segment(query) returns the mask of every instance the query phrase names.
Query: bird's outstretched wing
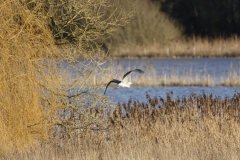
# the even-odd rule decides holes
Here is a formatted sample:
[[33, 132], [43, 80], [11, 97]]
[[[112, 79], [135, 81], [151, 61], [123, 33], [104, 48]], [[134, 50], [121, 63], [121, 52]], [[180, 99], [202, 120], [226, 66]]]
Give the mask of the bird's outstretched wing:
[[105, 89], [104, 95], [105, 94], [107, 89], [110, 84], [110, 83], [114, 82], [112, 83], [117, 83], [117, 84], [121, 83], [121, 81], [114, 79], [110, 81], [107, 85]]
[[126, 73], [123, 77], [123, 79], [131, 73], [133, 72], [137, 72], [141, 74], [143, 74], [145, 72], [139, 69], [135, 69], [133, 70], [132, 70]]

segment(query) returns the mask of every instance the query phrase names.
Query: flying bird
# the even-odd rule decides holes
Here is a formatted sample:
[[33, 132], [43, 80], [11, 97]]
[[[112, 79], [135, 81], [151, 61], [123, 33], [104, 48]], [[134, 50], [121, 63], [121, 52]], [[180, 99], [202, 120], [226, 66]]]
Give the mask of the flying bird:
[[130, 71], [129, 71], [123, 76], [122, 81], [115, 79], [111, 80], [107, 85], [104, 93], [105, 94], [108, 87], [111, 83], [116, 83], [119, 85], [117, 86], [124, 87], [131, 87], [129, 86], [133, 83], [129, 81], [128, 82], [128, 77], [131, 73], [136, 72], [141, 73], [139, 74], [143, 74], [145, 72], [139, 69], [135, 69]]

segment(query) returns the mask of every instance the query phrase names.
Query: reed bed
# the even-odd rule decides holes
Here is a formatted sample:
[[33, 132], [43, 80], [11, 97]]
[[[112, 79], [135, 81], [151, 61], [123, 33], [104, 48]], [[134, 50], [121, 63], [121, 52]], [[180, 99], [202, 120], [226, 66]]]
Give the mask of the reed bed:
[[[26, 152], [17, 152], [11, 155], [0, 157], [4, 159], [100, 159], [193, 159], [240, 159], [239, 149], [240, 145], [240, 93], [235, 93], [234, 97], [222, 99], [205, 94], [198, 96], [194, 94], [188, 97], [184, 97], [173, 99], [170, 92], [165, 100], [160, 97], [151, 97], [146, 93], [147, 103], [136, 102], [130, 99], [128, 103], [122, 104], [118, 104], [114, 110], [105, 111], [102, 107], [98, 106], [91, 109], [87, 108], [80, 113], [70, 111], [71, 115], [62, 122], [58, 135], [53, 138], [52, 143], [45, 143], [38, 147]], [[104, 125], [98, 124], [99, 120], [104, 121]], [[89, 115], [91, 118], [91, 123], [89, 120]]]
[[238, 36], [233, 36], [229, 38], [216, 38], [216, 39], [197, 37], [187, 38], [171, 41], [167, 43], [163, 43], [157, 42], [146, 45], [135, 45], [123, 44], [120, 46], [116, 48], [112, 49], [112, 53], [113, 57], [167, 57], [171, 58], [180, 57], [239, 57], [240, 55], [240, 51], [239, 53], [240, 47], [240, 40]]
[[[218, 85], [225, 86], [240, 86], [240, 66], [238, 65], [229, 64], [229, 69], [226, 73], [220, 74], [222, 71], [217, 68], [213, 68], [210, 75], [207, 71], [207, 66], [202, 67], [205, 69], [195, 69], [191, 66], [188, 67], [174, 66], [170, 68], [163, 67], [157, 70], [156, 66], [151, 62], [147, 62], [144, 64], [140, 63], [135, 66], [124, 66], [121, 62], [117, 61], [105, 71], [105, 75], [98, 73], [102, 73], [102, 71], [98, 70], [94, 73], [92, 77], [88, 81], [87, 85], [97, 85], [101, 84], [103, 88], [109, 81], [113, 79], [117, 79], [121, 80], [124, 74], [125, 73], [134, 68], [140, 68], [146, 72], [143, 74], [135, 74], [130, 77], [130, 79], [133, 83], [133, 85], [138, 86], [220, 86]], [[113, 86], [115, 85], [110, 85]]]

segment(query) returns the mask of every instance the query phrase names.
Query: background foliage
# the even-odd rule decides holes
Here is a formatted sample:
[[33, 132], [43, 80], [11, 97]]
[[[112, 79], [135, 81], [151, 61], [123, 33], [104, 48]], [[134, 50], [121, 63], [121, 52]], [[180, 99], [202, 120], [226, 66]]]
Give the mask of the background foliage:
[[212, 1], [204, 0], [153, 0], [156, 1], [161, 2], [159, 9], [175, 19], [183, 25], [185, 29], [185, 33], [188, 35], [198, 35], [211, 37], [228, 36], [235, 34], [240, 35], [240, 0], [210, 0]]

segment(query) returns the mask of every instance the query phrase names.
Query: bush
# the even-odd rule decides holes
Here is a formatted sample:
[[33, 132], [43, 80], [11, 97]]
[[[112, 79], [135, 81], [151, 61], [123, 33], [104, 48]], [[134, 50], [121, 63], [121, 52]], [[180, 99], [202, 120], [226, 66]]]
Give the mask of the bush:
[[[61, 54], [58, 53], [54, 44], [54, 40], [44, 20], [39, 16], [31, 12], [23, 5], [19, 2], [15, 1], [0, 2], [1, 11], [0, 16], [1, 25], [0, 26], [0, 75], [1, 79], [0, 90], [1, 103], [0, 108], [0, 154], [10, 150], [24, 148], [29, 145], [30, 146], [35, 143], [36, 137], [41, 138], [47, 138], [47, 133], [46, 126], [52, 122], [50, 118], [56, 114], [56, 109], [60, 106], [58, 98], [52, 91], [57, 92], [60, 88], [60, 84], [57, 77], [58, 73], [57, 67], [55, 62], [55, 58], [61, 59]], [[36, 5], [37, 10], [40, 6]]]
[[[89, 78], [100, 68], [98, 74], [102, 73], [100, 65], [104, 63], [106, 55], [99, 51], [95, 44], [98, 44], [103, 35], [112, 33], [117, 25], [124, 24], [129, 17], [128, 13], [120, 13], [115, 16], [114, 4], [107, 1], [89, 0], [76, 1], [72, 0], [66, 2], [61, 0], [55, 2], [48, 0], [33, 1], [23, 0], [19, 1], [11, 0], [6, 1], [0, 0], [0, 68], [0, 79], [1, 77], [0, 89], [0, 155], [13, 151], [28, 148], [40, 142], [39, 140], [48, 139], [54, 132], [55, 125], [63, 123], [59, 117], [59, 112], [66, 109], [73, 108], [77, 111], [85, 104], [94, 104], [103, 99], [98, 93], [94, 92], [100, 85], [91, 88], [87, 87]], [[79, 53], [85, 57], [85, 61], [78, 61]], [[74, 88], [78, 91], [69, 96], [70, 91]], [[75, 73], [74, 77], [71, 73]]]

